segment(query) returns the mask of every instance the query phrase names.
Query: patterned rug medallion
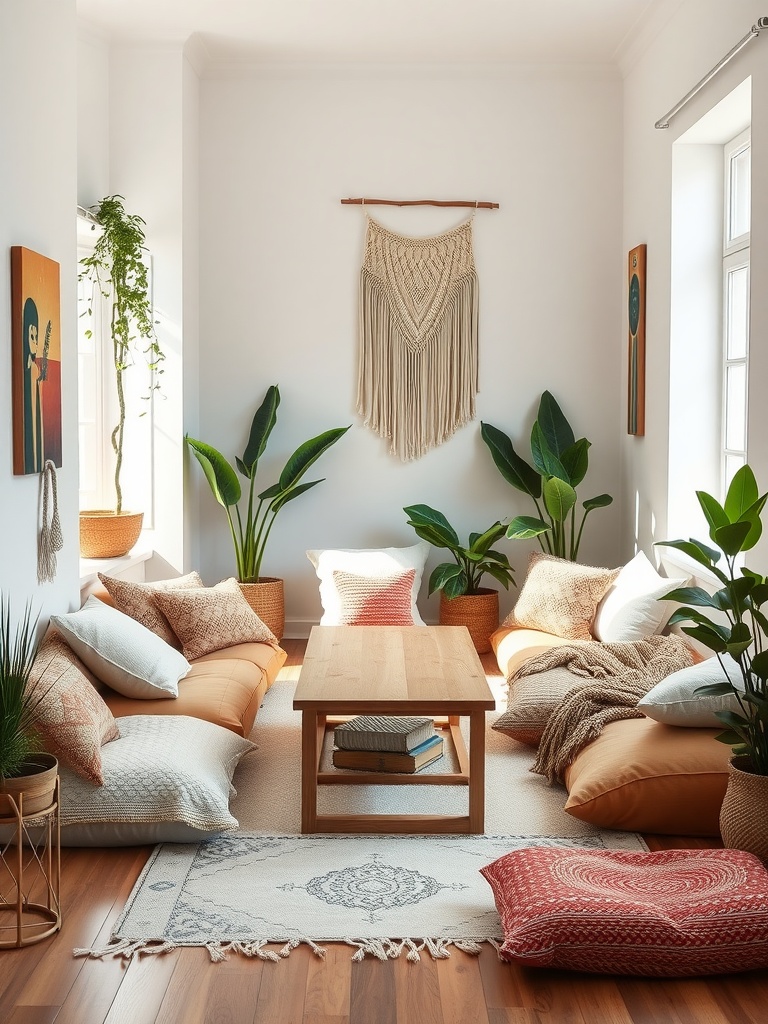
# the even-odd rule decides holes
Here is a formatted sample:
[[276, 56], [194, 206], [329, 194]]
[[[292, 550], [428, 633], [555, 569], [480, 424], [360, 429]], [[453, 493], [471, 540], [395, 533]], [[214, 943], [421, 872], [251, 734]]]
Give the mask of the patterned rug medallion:
[[[243, 830], [196, 844], [165, 844], [155, 849], [117, 923], [108, 947], [75, 951], [79, 955], [101, 956], [167, 952], [179, 946], [205, 946], [213, 960], [224, 960], [229, 952], [278, 961], [303, 942], [322, 955], [322, 942], [343, 942], [353, 947], [353, 960], [372, 955], [382, 959], [403, 955], [416, 961], [423, 950], [435, 957], [448, 957], [452, 946], [477, 954], [481, 943], [501, 939], [500, 924], [490, 888], [478, 869], [513, 849], [534, 845], [642, 851], [646, 847], [636, 834], [595, 829], [562, 811], [565, 791], [528, 772], [533, 752], [489, 729], [486, 769], [487, 799], [486, 836], [299, 836], [300, 716], [291, 709], [293, 684], [277, 683], [267, 694], [251, 737], [260, 747], [242, 761], [234, 779], [238, 794], [231, 806]], [[467, 799], [465, 787], [335, 786], [326, 795], [332, 811], [421, 811], [428, 802], [441, 813], [461, 813], [460, 802]]]

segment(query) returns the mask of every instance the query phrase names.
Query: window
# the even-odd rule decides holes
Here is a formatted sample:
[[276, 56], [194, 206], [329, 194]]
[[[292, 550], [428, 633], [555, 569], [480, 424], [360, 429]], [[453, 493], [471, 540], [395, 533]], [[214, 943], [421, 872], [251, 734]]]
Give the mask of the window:
[[733, 475], [747, 460], [747, 412], [749, 320], [750, 230], [751, 195], [750, 132], [744, 132], [725, 145], [724, 192], [723, 295], [723, 331], [722, 360], [723, 370], [721, 483], [723, 497]]

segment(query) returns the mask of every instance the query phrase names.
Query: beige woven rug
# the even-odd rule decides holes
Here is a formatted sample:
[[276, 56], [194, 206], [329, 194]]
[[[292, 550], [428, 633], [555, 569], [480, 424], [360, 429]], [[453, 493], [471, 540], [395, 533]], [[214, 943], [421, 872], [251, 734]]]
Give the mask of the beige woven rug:
[[[278, 962], [303, 942], [322, 957], [325, 942], [345, 942], [354, 960], [369, 955], [382, 959], [401, 956], [417, 961], [424, 950], [433, 957], [447, 957], [454, 946], [473, 954], [502, 935], [490, 888], [478, 869], [513, 849], [533, 845], [644, 850], [645, 846], [636, 834], [595, 829], [562, 812], [565, 791], [528, 772], [533, 752], [495, 732], [488, 730], [486, 835], [480, 836], [303, 836], [299, 833], [300, 715], [291, 709], [294, 682], [281, 680], [267, 694], [252, 736], [260, 748], [245, 758], [234, 776], [238, 794], [231, 807], [242, 825], [239, 831], [197, 845], [165, 844], [157, 848], [135, 888], [107, 947], [76, 952], [95, 957], [168, 952], [179, 946], [204, 946], [215, 962], [233, 952]], [[326, 786], [322, 810], [345, 811], [466, 813], [466, 787], [428, 787]]]

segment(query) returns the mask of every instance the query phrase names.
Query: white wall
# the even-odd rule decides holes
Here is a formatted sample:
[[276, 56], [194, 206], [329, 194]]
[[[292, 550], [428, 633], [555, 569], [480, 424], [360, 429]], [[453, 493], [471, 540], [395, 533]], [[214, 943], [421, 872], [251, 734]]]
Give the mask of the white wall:
[[[505, 429], [528, 452], [527, 437], [541, 391], [550, 389], [578, 432], [593, 441], [591, 470], [579, 493], [583, 499], [607, 490], [618, 495], [623, 256], [621, 244], [621, 82], [615, 69], [401, 69], [310, 69], [205, 79], [201, 91], [200, 437], [233, 458], [242, 453], [251, 419], [269, 384], [279, 383], [283, 397], [277, 424], [261, 468], [263, 487], [272, 483], [292, 448], [325, 428], [352, 423], [354, 428], [313, 468], [328, 481], [287, 507], [278, 518], [262, 572], [287, 579], [288, 633], [299, 632], [320, 616], [316, 579], [303, 551], [311, 547], [407, 544], [415, 540], [401, 507], [421, 501], [443, 510], [461, 533], [487, 528], [494, 520], [533, 511], [525, 497], [502, 481], [479, 435], [481, 418]], [[480, 285], [480, 389], [477, 421], [415, 463], [402, 464], [387, 453], [385, 443], [363, 427], [355, 412], [357, 292], [364, 226], [360, 209], [339, 206], [341, 196], [478, 199], [500, 201], [501, 210], [476, 215], [475, 248]], [[188, 472], [199, 497], [200, 568], [209, 584], [235, 570], [225, 519], [195, 464]], [[620, 511], [615, 507], [593, 513], [581, 551], [584, 561], [613, 565], [631, 553], [619, 544]], [[416, 235], [445, 230], [464, 217], [461, 211], [377, 208], [373, 215], [393, 229]], [[522, 580], [531, 545], [504, 542]], [[436, 619], [436, 602], [421, 601], [427, 619]]]
[[[748, 76], [752, 75], [752, 282], [749, 429], [749, 459], [764, 490], [768, 487], [768, 407], [763, 394], [763, 383], [768, 377], [768, 351], [762, 341], [768, 333], [768, 295], [763, 285], [768, 276], [768, 196], [762, 184], [768, 179], [768, 32], [752, 42], [661, 132], [653, 126], [767, 11], [758, 0], [685, 0], [626, 75], [624, 86], [624, 249], [644, 241], [648, 244], [647, 333], [647, 410], [645, 439], [623, 437], [625, 535], [648, 551], [653, 541], [667, 539], [668, 443], [670, 368], [670, 236], [673, 144], [678, 137]], [[765, 543], [750, 560], [755, 569], [767, 570]], [[701, 523], [691, 523], [691, 532], [701, 537]], [[692, 405], [697, 399], [693, 387], [687, 399]], [[634, 509], [639, 506], [639, 521], [635, 532]], [[623, 360], [622, 379], [627, 371]]]
[[[0, 320], [4, 341], [0, 349], [0, 579], [0, 590], [11, 596], [17, 612], [27, 597], [46, 615], [76, 607], [78, 595], [77, 444], [77, 369], [75, 336], [76, 68], [75, 0], [28, 0], [0, 4], [0, 150], [0, 246], [3, 256], [0, 277]], [[39, 477], [12, 475], [10, 308], [10, 246], [23, 245], [60, 263], [63, 415], [63, 464], [58, 473], [58, 495], [65, 546], [58, 556], [58, 574], [54, 584], [36, 585]]]

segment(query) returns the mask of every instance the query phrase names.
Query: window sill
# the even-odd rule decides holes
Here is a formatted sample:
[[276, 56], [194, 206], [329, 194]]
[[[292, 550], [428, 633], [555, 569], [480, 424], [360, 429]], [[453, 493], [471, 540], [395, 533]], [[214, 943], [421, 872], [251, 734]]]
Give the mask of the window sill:
[[97, 581], [97, 574], [101, 572], [107, 574], [112, 574], [139, 564], [150, 559], [154, 553], [152, 548], [146, 547], [140, 543], [126, 555], [118, 557], [101, 559], [80, 558], [80, 584], [81, 588]]

